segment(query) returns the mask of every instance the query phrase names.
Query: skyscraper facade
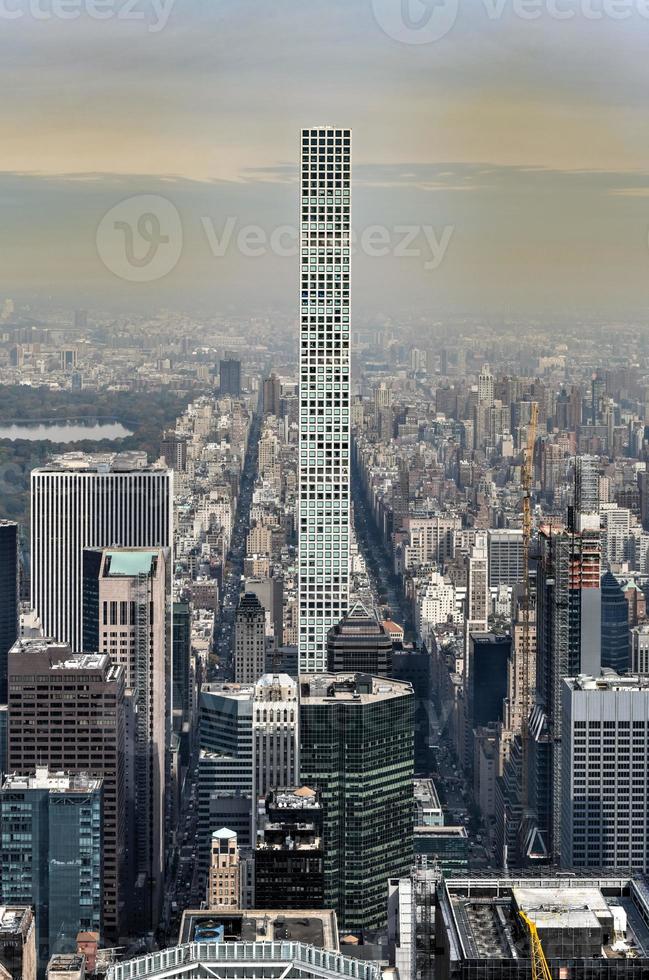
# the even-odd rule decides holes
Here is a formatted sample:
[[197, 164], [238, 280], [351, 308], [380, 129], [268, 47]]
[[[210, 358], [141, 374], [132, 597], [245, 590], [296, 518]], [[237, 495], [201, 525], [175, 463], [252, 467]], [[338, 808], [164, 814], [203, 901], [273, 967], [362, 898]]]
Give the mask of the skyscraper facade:
[[45, 467], [33, 470], [31, 474], [31, 602], [42, 623], [45, 635], [69, 644], [76, 653], [83, 651], [82, 583], [82, 560], [84, 548], [122, 547], [171, 547], [173, 522], [172, 503], [172, 472], [158, 464], [149, 464], [145, 452], [95, 454], [71, 453], [56, 457]]
[[33, 775], [39, 766], [47, 766], [51, 772], [88, 773], [103, 780], [103, 925], [108, 936], [113, 940], [129, 928], [130, 898], [126, 893], [129, 866], [133, 856], [129, 848], [130, 836], [127, 816], [128, 794], [125, 688], [124, 668], [112, 664], [108, 656], [93, 654], [72, 656], [69, 647], [38, 638], [23, 638], [14, 645], [9, 656], [9, 734], [7, 772]]
[[235, 615], [234, 642], [234, 668], [235, 680], [239, 683], [254, 684], [263, 673], [265, 665], [265, 611], [256, 594], [252, 593], [245, 593], [241, 599]]
[[0, 704], [7, 704], [7, 660], [8, 652], [18, 636], [19, 606], [18, 598], [19, 580], [18, 549], [18, 525], [11, 521], [0, 521]]
[[625, 673], [629, 670], [630, 662], [629, 606], [618, 580], [611, 572], [607, 571], [603, 576], [601, 582], [601, 596], [602, 600], [601, 617], [601, 665], [614, 670], [619, 673]]
[[236, 833], [226, 828], [220, 828], [212, 833], [211, 841], [210, 864], [208, 880], [207, 903], [210, 910], [226, 911], [239, 908], [240, 902], [240, 859]]
[[135, 803], [137, 811], [136, 864], [144, 906], [142, 912], [147, 929], [157, 921], [161, 904], [165, 858], [165, 801], [167, 778], [167, 752], [170, 742], [171, 663], [170, 574], [167, 549], [108, 548], [101, 551], [84, 550], [83, 617], [84, 642], [92, 649], [110, 655], [112, 661], [123, 666], [134, 709], [134, 743], [133, 748]]
[[0, 792], [1, 878], [3, 901], [13, 905], [32, 905], [35, 915], [37, 952], [41, 977], [50, 955], [75, 949], [77, 932], [84, 930], [102, 933], [103, 892], [102, 885], [102, 847], [103, 843], [102, 780], [80, 775], [49, 774], [46, 769], [39, 769], [32, 775], [11, 775], [6, 778]]
[[226, 357], [220, 361], [219, 371], [220, 391], [220, 395], [229, 395], [237, 397], [241, 394], [241, 361], [232, 357]]
[[408, 875], [413, 859], [413, 784], [414, 762], [413, 733], [414, 698], [411, 684], [362, 674], [313, 674], [300, 676], [300, 775], [303, 783], [322, 793], [325, 885], [325, 907], [335, 909], [342, 928], [355, 932], [383, 927], [386, 921], [388, 878]]
[[548, 851], [556, 862], [560, 860], [561, 842], [562, 754], [561, 750], [563, 693], [563, 679], [583, 673], [598, 676], [601, 666], [601, 545], [599, 531], [585, 529], [582, 533], [543, 525], [539, 532], [540, 557], [537, 578], [537, 688], [539, 704], [530, 727], [536, 743], [532, 751], [533, 768], [531, 794], [541, 829], [545, 832]]
[[261, 908], [315, 909], [324, 907], [324, 854], [322, 834], [322, 808], [318, 793], [307, 786], [294, 789], [269, 793], [265, 802], [265, 814], [260, 822], [255, 843], [255, 905]]
[[302, 671], [325, 671], [327, 631], [347, 613], [349, 586], [350, 452], [350, 332], [351, 130], [327, 127], [301, 130], [301, 273], [300, 368], [299, 553], [299, 662]]
[[595, 678], [584, 675], [563, 681], [563, 738], [562, 842], [561, 859], [563, 867], [607, 867], [632, 868], [639, 873], [646, 873], [649, 868], [649, 842], [646, 831], [649, 820], [649, 790], [646, 775], [649, 758], [647, 738], [649, 730], [649, 687], [646, 680], [632, 676], [622, 677], [611, 671]]

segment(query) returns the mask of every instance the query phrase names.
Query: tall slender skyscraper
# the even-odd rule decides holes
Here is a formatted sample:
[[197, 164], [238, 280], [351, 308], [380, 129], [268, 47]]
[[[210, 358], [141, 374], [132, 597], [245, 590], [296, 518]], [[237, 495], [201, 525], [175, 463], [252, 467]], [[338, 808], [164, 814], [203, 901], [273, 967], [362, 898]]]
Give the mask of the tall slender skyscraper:
[[19, 580], [18, 541], [18, 526], [15, 522], [2, 520], [0, 524], [0, 704], [7, 703], [7, 662], [8, 652], [18, 636], [19, 606], [18, 598]]
[[33, 470], [31, 476], [31, 602], [42, 622], [45, 635], [69, 644], [75, 652], [83, 652], [82, 627], [82, 557], [84, 547], [172, 547], [172, 472], [163, 465], [149, 464], [145, 452], [95, 454], [71, 453], [56, 457], [45, 467]]
[[301, 671], [325, 671], [327, 631], [347, 613], [349, 585], [350, 445], [349, 387], [350, 341], [351, 130], [326, 127], [301, 130], [301, 290], [300, 353], [299, 658]]

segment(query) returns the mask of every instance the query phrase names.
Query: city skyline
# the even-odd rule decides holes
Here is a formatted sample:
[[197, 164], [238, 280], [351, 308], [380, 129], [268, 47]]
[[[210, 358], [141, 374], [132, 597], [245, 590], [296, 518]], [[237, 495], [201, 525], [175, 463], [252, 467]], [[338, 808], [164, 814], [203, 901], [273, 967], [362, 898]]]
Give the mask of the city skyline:
[[177, 980], [190, 975], [298, 980], [637, 980], [649, 972], [649, 344], [646, 305], [649, 241], [646, 100], [649, 0], [273, 0], [0, 0], [0, 86], [10, 94], [0, 113], [0, 636], [0, 975], [11, 980]]

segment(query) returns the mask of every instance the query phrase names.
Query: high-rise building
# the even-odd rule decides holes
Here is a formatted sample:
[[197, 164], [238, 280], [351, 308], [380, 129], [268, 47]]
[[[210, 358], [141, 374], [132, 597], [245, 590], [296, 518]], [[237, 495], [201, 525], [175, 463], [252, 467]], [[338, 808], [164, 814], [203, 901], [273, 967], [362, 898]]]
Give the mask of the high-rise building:
[[239, 397], [241, 393], [241, 361], [231, 356], [229, 356], [220, 360], [219, 371], [219, 391], [221, 395], [229, 395], [235, 397]]
[[286, 674], [263, 674], [254, 685], [226, 684], [206, 684], [201, 688], [199, 731], [199, 858], [202, 869], [207, 866], [210, 835], [216, 828], [215, 814], [231, 813], [238, 818], [236, 829], [232, 819], [228, 822], [231, 829], [236, 830], [240, 846], [249, 847], [254, 839], [255, 800], [263, 799], [271, 788], [292, 788], [297, 784], [299, 775], [299, 707], [296, 682]]
[[6, 980], [37, 980], [37, 964], [34, 915], [32, 909], [26, 906], [13, 906], [1, 905], [0, 910], [0, 975]]
[[182, 721], [189, 721], [191, 697], [191, 607], [188, 601], [175, 601], [172, 607], [172, 644], [173, 654], [172, 677], [172, 706], [174, 714], [174, 723], [178, 722], [182, 726]]
[[631, 629], [631, 673], [635, 675], [640, 675], [645, 676], [649, 675], [649, 624], [642, 624]]
[[489, 581], [487, 535], [483, 532], [477, 532], [475, 542], [467, 559], [467, 588], [465, 612], [465, 660], [468, 660], [471, 632], [485, 632], [488, 628], [488, 620], [490, 603], [489, 598]]
[[487, 407], [491, 407], [494, 402], [494, 378], [489, 365], [485, 363], [480, 372], [478, 379], [478, 403]]
[[581, 673], [598, 676], [601, 666], [601, 543], [598, 529], [579, 532], [544, 526], [539, 531], [540, 554], [537, 577], [537, 652], [536, 656], [538, 704], [530, 729], [534, 737], [530, 794], [541, 827], [546, 836], [547, 848], [555, 861], [560, 861], [561, 837], [562, 761], [561, 740], [562, 736], [563, 680]]
[[489, 588], [495, 588], [501, 585], [513, 587], [523, 580], [523, 535], [521, 529], [489, 529], [488, 534]]
[[76, 936], [81, 929], [102, 932], [103, 897], [102, 867], [103, 827], [102, 802], [102, 780], [82, 775], [52, 774], [40, 768], [32, 775], [7, 776], [0, 791], [0, 834], [1, 882], [3, 901], [12, 905], [32, 905], [35, 917], [37, 955], [41, 976], [51, 954], [76, 949]]
[[252, 722], [253, 746], [253, 799], [255, 803], [264, 798], [270, 789], [292, 788], [297, 784], [299, 776], [299, 711], [297, 683], [286, 674], [265, 674], [255, 683]]
[[171, 732], [171, 663], [170, 570], [168, 549], [107, 548], [102, 551], [85, 549], [83, 561], [83, 622], [84, 640], [90, 648], [110, 655], [112, 661], [123, 666], [133, 705], [135, 722], [133, 750], [136, 820], [136, 864], [139, 892], [147, 905], [141, 912], [148, 929], [157, 922], [161, 906], [165, 857], [165, 805], [167, 778], [167, 761]]
[[169, 468], [184, 473], [187, 469], [187, 440], [185, 436], [179, 435], [174, 431], [170, 431], [165, 433], [162, 443], [162, 454]]
[[575, 458], [575, 490], [574, 501], [575, 509], [578, 514], [588, 514], [599, 513], [599, 458], [591, 455], [582, 455]]
[[[252, 846], [253, 776], [253, 742], [252, 723], [254, 687], [236, 684], [203, 684], [200, 695], [199, 730], [198, 828], [199, 843], [198, 860], [202, 879], [207, 875], [211, 834], [220, 827], [227, 826], [236, 831], [240, 846]], [[226, 813], [229, 819], [222, 821], [218, 819]]]
[[254, 684], [264, 672], [265, 664], [266, 629], [265, 611], [258, 598], [254, 593], [245, 593], [240, 600], [235, 616], [234, 635], [234, 671], [236, 683]]
[[19, 571], [18, 548], [18, 526], [15, 522], [2, 520], [0, 524], [0, 704], [7, 704], [7, 662], [8, 652], [18, 636], [19, 616]]
[[74, 452], [55, 457], [46, 467], [33, 470], [31, 474], [31, 591], [32, 605], [41, 620], [45, 634], [70, 645], [77, 653], [84, 649], [82, 634], [82, 558], [84, 548], [124, 547], [143, 548], [171, 547], [173, 531], [172, 494], [173, 473], [164, 466], [148, 463], [146, 454], [137, 452], [92, 454]]
[[611, 671], [600, 677], [581, 676], [563, 680], [562, 750], [563, 759], [561, 864], [567, 868], [592, 867], [632, 868], [638, 873], [646, 873], [649, 868], [649, 842], [646, 831], [649, 820], [649, 788], [646, 776], [649, 759], [649, 686], [646, 680], [631, 676], [622, 677]]
[[280, 575], [269, 577], [248, 577], [245, 581], [245, 592], [255, 594], [259, 600], [269, 618], [275, 641], [275, 646], [280, 648], [283, 644], [283, 609], [284, 581]]
[[207, 902], [209, 910], [224, 911], [240, 908], [240, 859], [236, 833], [226, 828], [221, 828], [212, 832], [211, 839], [210, 866], [208, 879]]
[[114, 940], [129, 927], [131, 908], [127, 891], [129, 867], [133, 859], [127, 809], [128, 804], [127, 732], [124, 667], [112, 664], [108, 656], [95, 654], [73, 656], [67, 646], [39, 638], [24, 638], [16, 642], [9, 655], [9, 730], [7, 772], [33, 775], [39, 766], [47, 766], [51, 772], [86, 773], [103, 780], [103, 923], [106, 934]]
[[299, 541], [299, 658], [302, 671], [325, 671], [327, 631], [347, 613], [349, 586], [350, 484], [350, 304], [351, 204], [351, 130], [327, 127], [301, 130], [301, 265], [300, 378]]
[[263, 389], [263, 407], [264, 415], [272, 415], [279, 418], [281, 413], [281, 381], [273, 372], [268, 378], [264, 380]]
[[608, 570], [603, 576], [601, 582], [601, 667], [610, 668], [619, 673], [625, 673], [629, 670], [630, 656], [629, 606], [618, 579]]
[[322, 794], [325, 859], [324, 905], [335, 910], [343, 929], [352, 932], [383, 927], [386, 921], [388, 878], [408, 874], [413, 860], [413, 751], [414, 699], [411, 684], [360, 674], [308, 674], [300, 675], [300, 773], [302, 781]]
[[512, 640], [510, 635], [479, 632], [471, 634], [468, 676], [468, 707], [469, 723], [472, 728], [483, 727], [503, 720], [503, 703], [507, 694], [508, 668], [512, 650]]
[[369, 612], [361, 602], [356, 602], [344, 618], [329, 630], [327, 641], [327, 669], [329, 673], [348, 672], [360, 672], [375, 675], [391, 676], [392, 671], [392, 658], [393, 642], [384, 624], [378, 620], [374, 612]]
[[324, 907], [324, 852], [322, 818], [322, 808], [318, 793], [308, 787], [300, 787], [292, 790], [271, 791], [265, 800], [265, 815], [257, 834], [255, 850], [255, 905], [264, 908], [315, 909]]

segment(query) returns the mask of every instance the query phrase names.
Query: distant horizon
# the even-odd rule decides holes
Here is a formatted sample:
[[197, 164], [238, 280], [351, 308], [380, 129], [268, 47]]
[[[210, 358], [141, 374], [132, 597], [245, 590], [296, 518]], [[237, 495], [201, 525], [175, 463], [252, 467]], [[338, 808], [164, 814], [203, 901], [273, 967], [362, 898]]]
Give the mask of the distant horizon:
[[[114, 2], [102, 21], [80, 0], [78, 16], [63, 20], [50, 11], [34, 16], [27, 0], [14, 0], [15, 17], [0, 17], [0, 84], [8, 94], [0, 109], [4, 168], [0, 173], [0, 294], [119, 309], [214, 307], [242, 312], [291, 306], [297, 298], [297, 259], [286, 254], [284, 228], [298, 223], [299, 131], [322, 120], [354, 130], [353, 181], [355, 228], [371, 241], [370, 253], [355, 257], [353, 305], [356, 315], [398, 315], [408, 310], [459, 315], [553, 315], [556, 310], [633, 317], [646, 306], [649, 263], [649, 134], [645, 123], [649, 68], [645, 53], [649, 23], [635, 7], [619, 18], [606, 11], [594, 18], [578, 6], [564, 19], [543, 3], [531, 18], [517, 4], [451, 0], [439, 7], [449, 19], [417, 27], [399, 19], [397, 0], [313, 0], [308, 9], [294, 0], [278, 0], [266, 9], [248, 0], [223, 0], [218, 4], [140, 1], [137, 19]], [[235, 242], [242, 228], [260, 228], [267, 245], [242, 251]], [[172, 227], [168, 261], [155, 244]], [[414, 253], [397, 230], [414, 228]], [[137, 263], [126, 267], [118, 249], [131, 253]], [[275, 231], [282, 255], [267, 249]], [[223, 242], [228, 220], [235, 222], [233, 238]]]

